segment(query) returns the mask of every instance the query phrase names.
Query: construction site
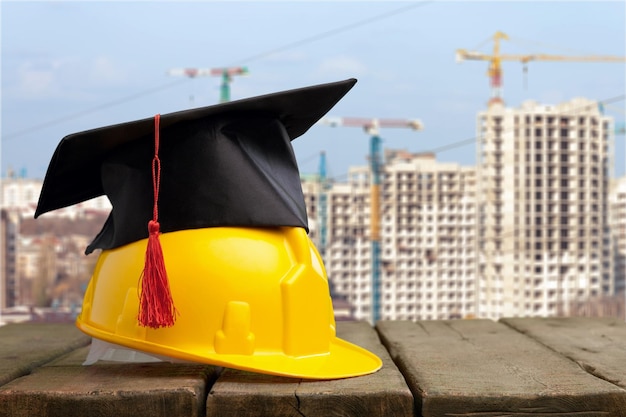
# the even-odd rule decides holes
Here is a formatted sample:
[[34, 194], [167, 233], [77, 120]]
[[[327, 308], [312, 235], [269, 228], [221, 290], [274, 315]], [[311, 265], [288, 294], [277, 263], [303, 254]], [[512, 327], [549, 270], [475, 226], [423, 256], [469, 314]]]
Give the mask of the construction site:
[[350, 168], [347, 182], [331, 182], [326, 178], [325, 155], [320, 155], [319, 176], [305, 179], [303, 186], [315, 228], [311, 235], [319, 247], [335, 291], [353, 304], [355, 317], [372, 321], [400, 319], [421, 320], [481, 317], [495, 319], [512, 316], [562, 316], [590, 314], [624, 317], [624, 228], [625, 210], [624, 179], [612, 182], [615, 135], [624, 135], [624, 126], [615, 126], [612, 118], [603, 113], [603, 103], [581, 98], [551, 106], [527, 100], [518, 108], [506, 108], [502, 94], [502, 61], [624, 62], [625, 57], [603, 56], [502, 55], [499, 41], [509, 38], [500, 31], [493, 36], [492, 55], [458, 49], [457, 59], [487, 61], [491, 92], [486, 111], [478, 112], [476, 120], [476, 167], [437, 162], [434, 153], [414, 154], [402, 150], [381, 150], [379, 128], [424, 129], [419, 120], [338, 118], [322, 121], [331, 126], [361, 127], [370, 136], [369, 165]]
[[[311, 237], [324, 260], [334, 298], [346, 306], [344, 317], [375, 322], [382, 320], [422, 320], [532, 316], [605, 315], [623, 318], [626, 247], [626, 198], [625, 179], [613, 179], [613, 148], [616, 135], [624, 135], [624, 125], [616, 125], [604, 111], [611, 103], [582, 98], [551, 105], [528, 101], [516, 108], [507, 107], [502, 92], [502, 62], [515, 61], [525, 65], [537, 61], [576, 62], [624, 62], [624, 57], [604, 56], [514, 55], [501, 53], [500, 42], [509, 38], [501, 31], [492, 36], [493, 53], [457, 50], [457, 60], [486, 61], [491, 92], [485, 110], [476, 113], [475, 166], [438, 161], [436, 152], [410, 152], [404, 149], [383, 149], [382, 138], [404, 128], [418, 135], [429, 127], [417, 119], [354, 117], [326, 117], [318, 123], [329, 128], [362, 128], [368, 140], [368, 165], [350, 167], [346, 181], [328, 177], [325, 151], [320, 153], [318, 173], [301, 176]], [[28, 296], [18, 293], [22, 265], [30, 265], [29, 280], [36, 276], [38, 249], [18, 249], [19, 219], [9, 214], [3, 216], [4, 290], [2, 308], [10, 307], [17, 299], [27, 303]], [[232, 77], [249, 74], [246, 66], [221, 68], [178, 68], [169, 70], [167, 75], [193, 78], [205, 76], [221, 78], [220, 103], [229, 102]], [[23, 190], [8, 178], [3, 185], [5, 208], [13, 204], [28, 212], [35, 206], [40, 185], [27, 182]], [[45, 280], [53, 286], [54, 273]]]

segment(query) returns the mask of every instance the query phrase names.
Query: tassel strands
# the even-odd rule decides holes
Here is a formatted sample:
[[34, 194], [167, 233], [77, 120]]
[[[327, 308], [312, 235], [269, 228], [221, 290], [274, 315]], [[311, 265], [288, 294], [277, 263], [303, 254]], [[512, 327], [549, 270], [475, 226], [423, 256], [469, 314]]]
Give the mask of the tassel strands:
[[148, 226], [149, 234], [146, 252], [144, 269], [141, 276], [140, 302], [138, 320], [140, 326], [153, 328], [170, 327], [174, 325], [177, 313], [170, 290], [160, 239], [160, 225], [158, 221], [158, 200], [160, 184], [160, 160], [158, 156], [159, 150], [159, 131], [160, 115], [155, 115], [155, 151], [152, 163], [152, 175], [154, 195], [153, 219], [149, 221]]

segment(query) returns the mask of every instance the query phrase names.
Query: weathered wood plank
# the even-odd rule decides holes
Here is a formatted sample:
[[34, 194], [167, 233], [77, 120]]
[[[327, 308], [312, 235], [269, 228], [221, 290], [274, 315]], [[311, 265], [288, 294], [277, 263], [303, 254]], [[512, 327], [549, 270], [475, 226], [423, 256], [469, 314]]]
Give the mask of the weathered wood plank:
[[403, 374], [415, 396], [418, 407], [424, 417], [445, 416], [584, 416], [588, 417], [611, 416], [626, 417], [626, 390], [590, 375], [574, 363], [533, 340], [502, 324], [486, 320], [458, 320], [454, 321], [394, 322], [390, 321], [378, 322], [377, 328], [383, 342]]
[[300, 416], [399, 416], [414, 416], [414, 402], [413, 397], [402, 376], [379, 341], [375, 332], [369, 324], [364, 322], [338, 322], [338, 335], [371, 351], [380, 356], [383, 361], [383, 368], [375, 374], [352, 378], [328, 381], [315, 381], [277, 377], [227, 369], [222, 374], [212, 388], [207, 399], [207, 417]]
[[520, 319], [512, 318], [502, 319], [501, 322], [517, 330], [547, 346], [557, 352], [573, 360], [590, 373], [598, 377], [613, 383], [626, 389], [626, 323], [623, 319], [609, 318], [581, 318], [544, 318]]
[[203, 416], [207, 388], [217, 376], [216, 368], [197, 364], [174, 364], [165, 362], [142, 364], [127, 364], [100, 362], [90, 366], [79, 365], [86, 357], [87, 347], [69, 354], [64, 358], [34, 370], [32, 374], [16, 379], [0, 388], [0, 417], [25, 417], [29, 416], [48, 417], [77, 417], [82, 416], [109, 417], [125, 416], [142, 417], [186, 417]]
[[22, 323], [18, 324], [10, 324], [0, 327], [0, 386], [14, 379], [27, 374], [33, 369], [62, 355], [81, 346], [89, 344], [91, 339], [82, 333], [72, 324], [42, 323]]

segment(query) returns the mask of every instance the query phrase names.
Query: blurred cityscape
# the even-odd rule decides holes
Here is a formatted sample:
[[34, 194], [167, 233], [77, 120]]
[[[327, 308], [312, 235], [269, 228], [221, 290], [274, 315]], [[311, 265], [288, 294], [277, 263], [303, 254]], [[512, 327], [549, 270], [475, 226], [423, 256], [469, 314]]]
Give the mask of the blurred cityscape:
[[[580, 98], [553, 106], [527, 101], [518, 108], [508, 108], [501, 102], [493, 102], [476, 116], [476, 166], [438, 162], [434, 153], [413, 154], [401, 149], [373, 149], [365, 165], [352, 167], [345, 182], [325, 178], [325, 155], [321, 153], [318, 173], [301, 176], [308, 214], [311, 237], [323, 257], [329, 278], [337, 319], [414, 320], [490, 318], [521, 316], [625, 316], [626, 230], [626, 177], [612, 178], [614, 135], [624, 135], [623, 126], [616, 126], [597, 101]], [[105, 196], [32, 219], [43, 182], [9, 170], [2, 178], [2, 205], [0, 235], [0, 322], [27, 321], [73, 321], [80, 310], [83, 294], [99, 253], [83, 255], [84, 248], [99, 232], [111, 208]], [[374, 145], [379, 137], [376, 121], [365, 123]]]

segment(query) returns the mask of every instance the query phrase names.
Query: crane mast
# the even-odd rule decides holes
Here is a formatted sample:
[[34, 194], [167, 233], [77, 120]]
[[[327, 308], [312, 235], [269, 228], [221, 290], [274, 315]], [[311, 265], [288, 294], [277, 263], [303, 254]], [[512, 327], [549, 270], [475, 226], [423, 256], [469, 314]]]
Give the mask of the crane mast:
[[318, 248], [322, 259], [326, 260], [327, 230], [327, 191], [329, 187], [327, 182], [326, 171], [326, 155], [324, 151], [320, 152], [319, 177], [320, 184], [319, 197], [319, 203], [320, 233], [319, 246]]
[[[371, 292], [372, 296], [371, 315], [371, 321], [373, 325], [380, 319], [381, 305], [380, 307], [381, 261], [380, 216], [380, 184], [382, 164], [381, 145], [382, 140], [379, 135], [379, 128], [408, 128], [414, 130], [422, 130], [423, 126], [420, 120], [414, 119], [386, 119], [364, 118], [324, 118], [319, 122], [334, 127], [340, 126], [351, 127], [361, 127], [370, 137], [370, 145], [369, 154], [371, 175], [370, 186], [370, 235], [372, 264], [371, 269]], [[320, 227], [325, 228], [325, 224]]]

